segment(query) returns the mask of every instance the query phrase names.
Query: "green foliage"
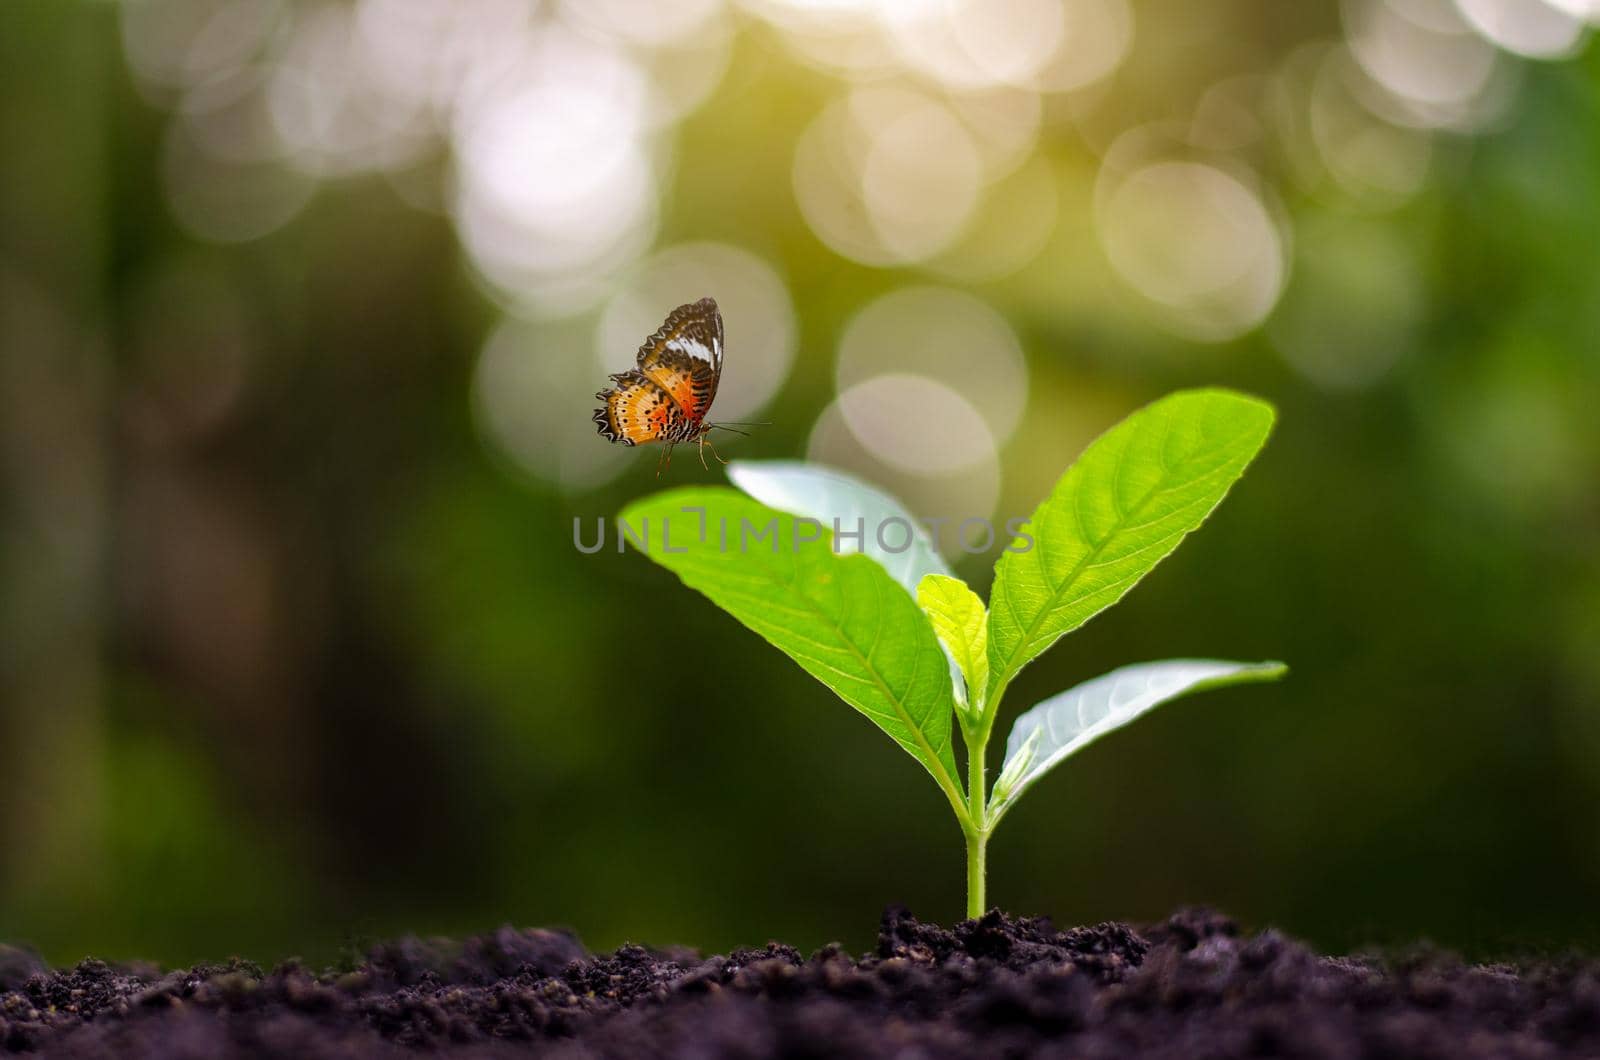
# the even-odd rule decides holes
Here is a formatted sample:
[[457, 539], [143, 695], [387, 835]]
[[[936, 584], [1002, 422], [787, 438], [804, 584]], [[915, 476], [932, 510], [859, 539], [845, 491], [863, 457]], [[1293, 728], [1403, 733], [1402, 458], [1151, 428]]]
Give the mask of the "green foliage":
[[917, 587], [917, 602], [928, 617], [946, 651], [959, 668], [966, 692], [963, 702], [977, 716], [981, 716], [983, 697], [988, 684], [987, 613], [982, 601], [965, 583], [954, 577], [931, 573], [924, 576]]
[[[860, 552], [878, 561], [899, 584], [914, 595], [921, 580], [928, 574], [955, 577], [922, 526], [899, 501], [841, 471], [797, 461], [733, 461], [726, 468], [730, 479], [742, 491], [767, 506], [818, 521], [824, 526], [840, 528], [841, 533], [833, 540], [836, 552]], [[964, 709], [966, 683], [952, 655], [949, 662], [953, 689], [958, 705]], [[889, 549], [874, 531], [879, 526], [892, 526], [893, 534]]]
[[1207, 517], [1264, 444], [1275, 416], [1267, 403], [1227, 391], [1205, 390], [1175, 393], [1134, 414], [1098, 439], [1060, 480], [1050, 496], [1035, 510], [1027, 528], [1035, 547], [1004, 552], [997, 566], [990, 622], [990, 680], [997, 690], [1053, 643], [1117, 601]]
[[875, 527], [896, 520], [909, 529], [910, 545], [897, 553], [884, 548], [875, 533], [840, 537], [839, 551], [859, 551], [877, 560], [900, 584], [913, 593], [924, 576], [931, 573], [953, 578], [953, 573], [917, 520], [901, 503], [848, 474], [829, 468], [793, 461], [734, 461], [727, 466], [728, 477], [740, 490], [769, 507], [814, 519], [831, 527], [835, 519], [848, 531]]
[[724, 487], [671, 489], [629, 506], [621, 518], [645, 534], [648, 554], [781, 650], [881, 728], [927, 768], [941, 787], [959, 801], [951, 739], [951, 688], [944, 659], [932, 629], [907, 594], [878, 563], [863, 555], [836, 555], [828, 531], [769, 508]]
[[[1274, 416], [1266, 403], [1225, 390], [1178, 392], [1139, 411], [1095, 441], [1065, 474], [997, 564], [992, 609], [949, 571], [924, 535], [899, 553], [883, 547], [874, 530], [885, 519], [911, 520], [899, 502], [839, 472], [790, 463], [734, 465], [729, 475], [756, 500], [724, 487], [674, 489], [633, 504], [621, 515], [639, 537], [633, 543], [796, 661], [887, 733], [928, 770], [947, 797], [967, 839], [970, 916], [984, 911], [986, 841], [1004, 814], [1043, 774], [1087, 744], [1162, 704], [1201, 689], [1279, 678], [1287, 669], [1280, 663], [1174, 660], [1124, 667], [1041, 702], [1015, 721], [1000, 778], [986, 792], [985, 753], [1007, 683], [1027, 662], [1123, 596], [1214, 509], [1266, 441]], [[952, 712], [959, 715], [968, 758], [964, 788], [951, 747]], [[867, 524], [862, 537], [846, 536], [860, 518]], [[837, 540], [864, 555], [836, 551]]]

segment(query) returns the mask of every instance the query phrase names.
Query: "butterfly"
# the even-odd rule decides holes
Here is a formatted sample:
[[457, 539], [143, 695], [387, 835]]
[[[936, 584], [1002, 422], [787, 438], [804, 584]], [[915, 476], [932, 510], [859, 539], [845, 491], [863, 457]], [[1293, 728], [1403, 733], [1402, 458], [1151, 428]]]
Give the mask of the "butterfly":
[[[705, 466], [704, 449], [709, 443], [706, 436], [712, 428], [734, 429], [723, 424], [708, 424], [705, 419], [717, 390], [722, 370], [724, 335], [722, 319], [715, 300], [709, 297], [675, 308], [637, 351], [637, 368], [609, 376], [616, 385], [594, 395], [604, 404], [592, 416], [602, 438], [629, 446], [663, 441], [666, 446], [656, 474], [669, 465], [672, 447], [680, 443], [699, 443], [701, 463]], [[713, 456], [725, 462], [712, 446]]]

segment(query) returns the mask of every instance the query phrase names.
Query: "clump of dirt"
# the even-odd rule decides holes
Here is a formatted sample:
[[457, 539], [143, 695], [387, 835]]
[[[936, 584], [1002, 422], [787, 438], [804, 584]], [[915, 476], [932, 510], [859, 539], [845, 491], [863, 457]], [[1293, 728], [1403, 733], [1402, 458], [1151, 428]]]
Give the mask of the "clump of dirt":
[[570, 933], [506, 929], [456, 945], [408, 939], [378, 947], [355, 970], [315, 974], [291, 962], [266, 973], [245, 961], [170, 972], [91, 961], [53, 972], [26, 952], [0, 947], [0, 1051], [68, 1057], [409, 1057], [423, 1051], [461, 1057], [544, 1056], [564, 1058], [945, 1057], [1204, 1058], [1254, 1057], [1542, 1060], [1600, 1056], [1600, 962], [1577, 959], [1513, 966], [1468, 965], [1440, 953], [1387, 962], [1322, 956], [1272, 931], [1244, 937], [1228, 919], [1204, 911], [1186, 911], [1143, 931], [1112, 923], [1060, 931], [1043, 918], [1015, 919], [996, 911], [946, 930], [893, 907], [884, 914], [875, 951], [857, 958], [832, 945], [808, 957], [780, 943], [704, 959], [690, 951], [625, 946], [609, 955], [590, 955]]

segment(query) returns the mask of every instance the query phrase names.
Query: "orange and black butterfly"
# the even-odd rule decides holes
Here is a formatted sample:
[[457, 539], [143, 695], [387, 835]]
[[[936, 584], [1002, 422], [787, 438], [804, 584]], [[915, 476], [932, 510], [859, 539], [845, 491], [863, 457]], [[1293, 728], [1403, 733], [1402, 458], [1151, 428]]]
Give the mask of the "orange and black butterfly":
[[[708, 297], [672, 310], [661, 327], [644, 342], [637, 354], [637, 368], [608, 377], [617, 385], [595, 394], [604, 404], [592, 414], [602, 437], [629, 446], [658, 442], [667, 444], [657, 471], [670, 463], [671, 448], [678, 443], [698, 442], [703, 466], [707, 433], [714, 427], [727, 427], [704, 421], [719, 385], [723, 360], [723, 323], [715, 301]], [[712, 446], [713, 456], [722, 459]]]

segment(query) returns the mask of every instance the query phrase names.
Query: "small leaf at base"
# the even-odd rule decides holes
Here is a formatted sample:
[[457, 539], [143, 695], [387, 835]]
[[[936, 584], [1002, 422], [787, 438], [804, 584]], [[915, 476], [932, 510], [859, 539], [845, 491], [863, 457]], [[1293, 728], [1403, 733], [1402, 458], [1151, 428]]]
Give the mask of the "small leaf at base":
[[932, 623], [934, 629], [949, 656], [958, 666], [965, 680], [967, 706], [973, 713], [981, 710], [988, 683], [987, 614], [982, 600], [960, 579], [932, 573], [923, 577], [917, 586], [917, 601]]
[[1155, 707], [1194, 692], [1241, 683], [1276, 680], [1288, 671], [1286, 665], [1276, 662], [1249, 663], [1179, 659], [1125, 666], [1042, 701], [1016, 719], [1008, 739], [1002, 776], [1012, 772], [1012, 760], [1024, 755], [1031, 757], [1002, 799], [997, 785], [995, 805], [990, 817], [991, 827], [1029, 786], [1060, 762], [1103, 735], [1129, 723]]

